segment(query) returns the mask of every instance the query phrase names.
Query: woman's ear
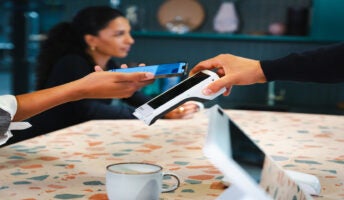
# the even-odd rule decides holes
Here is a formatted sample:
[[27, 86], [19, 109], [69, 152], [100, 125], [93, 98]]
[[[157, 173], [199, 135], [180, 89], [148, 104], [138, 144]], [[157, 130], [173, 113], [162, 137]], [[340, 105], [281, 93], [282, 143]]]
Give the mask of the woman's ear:
[[92, 48], [96, 48], [97, 44], [97, 38], [94, 36], [90, 34], [86, 34], [84, 37], [84, 39], [87, 45], [92, 49]]

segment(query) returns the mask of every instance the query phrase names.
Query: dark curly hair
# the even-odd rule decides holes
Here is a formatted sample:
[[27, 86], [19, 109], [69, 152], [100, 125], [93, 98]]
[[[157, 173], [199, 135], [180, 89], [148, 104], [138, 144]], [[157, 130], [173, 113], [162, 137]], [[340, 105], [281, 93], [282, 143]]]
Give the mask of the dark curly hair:
[[87, 45], [84, 39], [85, 34], [98, 35], [98, 32], [106, 27], [110, 21], [118, 17], [124, 16], [119, 10], [104, 6], [92, 6], [81, 10], [78, 12], [71, 22], [63, 22], [55, 26], [48, 32], [47, 39], [43, 41], [40, 47], [40, 51], [37, 58], [38, 64], [36, 71], [36, 89], [43, 89], [54, 65], [61, 58], [66, 55], [73, 54], [80, 55], [88, 60], [90, 64], [94, 64], [93, 59], [86, 53]]

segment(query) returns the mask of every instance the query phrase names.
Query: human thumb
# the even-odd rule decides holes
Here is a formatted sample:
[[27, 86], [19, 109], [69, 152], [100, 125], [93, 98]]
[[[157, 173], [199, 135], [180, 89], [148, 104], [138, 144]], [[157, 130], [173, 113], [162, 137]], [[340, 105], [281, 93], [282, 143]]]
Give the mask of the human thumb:
[[207, 96], [211, 95], [218, 92], [220, 90], [225, 87], [226, 87], [226, 83], [223, 78], [221, 78], [217, 80], [210, 84], [205, 88], [203, 89], [202, 93]]

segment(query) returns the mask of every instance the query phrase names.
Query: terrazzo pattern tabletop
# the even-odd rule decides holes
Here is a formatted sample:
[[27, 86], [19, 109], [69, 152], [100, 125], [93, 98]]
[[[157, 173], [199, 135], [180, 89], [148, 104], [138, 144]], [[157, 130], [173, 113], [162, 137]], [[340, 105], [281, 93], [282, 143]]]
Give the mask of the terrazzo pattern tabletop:
[[269, 112], [253, 111], [226, 110], [226, 112], [234, 122], [258, 144], [275, 162], [277, 164], [284, 169], [298, 171], [315, 175], [319, 179], [321, 186], [321, 193], [319, 197], [312, 197], [315, 199], [327, 200], [344, 199], [344, 116], [336, 115], [303, 114], [297, 113]]
[[23, 142], [0, 148], [0, 199], [21, 199], [25, 200], [52, 199], [81, 199], [98, 200], [107, 199], [105, 183], [106, 166], [113, 163], [124, 162], [147, 162], [161, 165], [165, 171], [177, 174], [181, 180], [181, 186], [174, 192], [161, 194], [161, 199], [205, 199], [214, 199], [223, 191], [224, 186], [220, 181], [222, 174], [203, 156], [202, 149], [205, 137], [207, 122], [206, 117], [197, 117], [197, 121], [189, 120], [159, 120], [152, 126], [145, 125], [142, 121], [136, 120], [91, 121], [61, 130]]
[[[107, 165], [120, 162], [147, 162], [161, 165], [165, 171], [173, 172], [181, 178], [182, 183], [178, 190], [171, 193], [162, 193], [161, 199], [200, 199], [204, 200], [214, 199], [223, 192], [225, 187], [221, 182], [222, 175], [204, 156], [202, 151], [208, 122], [206, 115], [199, 113], [194, 119], [184, 120], [159, 120], [149, 127], [139, 120], [99, 120], [91, 121], [47, 134], [36, 138], [8, 146], [0, 149], [0, 199], [21, 199], [25, 200], [52, 199], [107, 199], [105, 185], [105, 170]], [[255, 140], [263, 150], [281, 167], [313, 174], [319, 178], [322, 185], [321, 196], [314, 199], [344, 199], [344, 116], [296, 114], [288, 113], [232, 110], [225, 111], [238, 126]]]

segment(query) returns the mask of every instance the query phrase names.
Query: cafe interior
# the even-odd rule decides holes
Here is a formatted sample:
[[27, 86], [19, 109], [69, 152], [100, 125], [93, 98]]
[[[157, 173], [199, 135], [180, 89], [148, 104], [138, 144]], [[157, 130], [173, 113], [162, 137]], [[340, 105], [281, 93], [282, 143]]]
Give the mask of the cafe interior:
[[[265, 154], [265, 158], [260, 185], [270, 199], [344, 199], [344, 117], [344, 83], [329, 84], [309, 82], [275, 81], [267, 83], [233, 87], [229, 96], [221, 95], [212, 100], [203, 102], [204, 108], [191, 119], [175, 120], [158, 119], [154, 124], [148, 126], [139, 120], [92, 120], [0, 148], [0, 175], [6, 179], [0, 181], [0, 199], [107, 199], [105, 175], [106, 166], [117, 162], [147, 162], [157, 164], [179, 176], [181, 186], [173, 192], [161, 193], [160, 199], [229, 199], [234, 194], [228, 191], [236, 180], [229, 177], [229, 187], [222, 179], [226, 173], [215, 165], [210, 158], [204, 155], [203, 149], [210, 127], [208, 109], [219, 105], [223, 111]], [[189, 70], [201, 61], [225, 53], [258, 60], [268, 60], [344, 42], [344, 1], [340, 0], [152, 0], [0, 0], [0, 9], [2, 13], [0, 31], [0, 95], [9, 94], [16, 95], [35, 91], [37, 56], [49, 30], [60, 22], [70, 21], [79, 10], [91, 6], [107, 6], [121, 10], [130, 23], [132, 36], [135, 42], [126, 58], [114, 58], [114, 62], [134, 66], [137, 62], [149, 65], [187, 61]], [[153, 98], [188, 78], [187, 74], [183, 76], [158, 79], [140, 90]], [[303, 182], [293, 176], [283, 175], [286, 170], [298, 171], [316, 177], [318, 192], [314, 194], [301, 185], [311, 186], [314, 182]], [[243, 199], [248, 191], [239, 187], [243, 196], [234, 199]], [[121, 104], [120, 100], [114, 99], [113, 104]]]

